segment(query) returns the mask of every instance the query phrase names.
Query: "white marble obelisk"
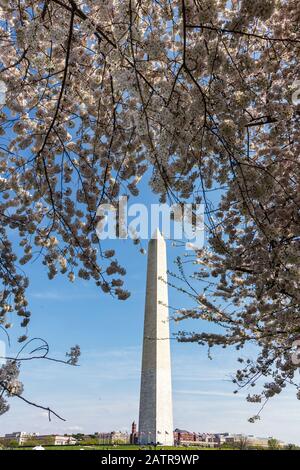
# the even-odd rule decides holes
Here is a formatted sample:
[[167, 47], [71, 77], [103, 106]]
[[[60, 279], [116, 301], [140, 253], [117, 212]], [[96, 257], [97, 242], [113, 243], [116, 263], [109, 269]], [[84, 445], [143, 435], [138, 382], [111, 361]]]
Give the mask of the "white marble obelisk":
[[141, 381], [139, 423], [139, 444], [157, 443], [167, 445], [173, 445], [174, 441], [173, 436], [172, 384], [171, 379], [170, 339], [168, 305], [167, 266], [166, 251], [166, 242], [157, 229], [148, 244], [148, 255], [147, 278], [144, 328], [143, 351]]

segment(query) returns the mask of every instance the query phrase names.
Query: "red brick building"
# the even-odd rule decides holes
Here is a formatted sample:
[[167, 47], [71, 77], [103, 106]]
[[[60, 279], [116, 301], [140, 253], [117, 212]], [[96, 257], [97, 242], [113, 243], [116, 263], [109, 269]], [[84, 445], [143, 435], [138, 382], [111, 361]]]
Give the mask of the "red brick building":
[[183, 443], [187, 443], [199, 441], [199, 436], [194, 432], [190, 432], [186, 430], [176, 429], [175, 428], [174, 435], [174, 443], [178, 445]]
[[136, 444], [138, 441], [137, 424], [136, 426], [135, 420], [132, 424], [130, 438], [130, 444]]

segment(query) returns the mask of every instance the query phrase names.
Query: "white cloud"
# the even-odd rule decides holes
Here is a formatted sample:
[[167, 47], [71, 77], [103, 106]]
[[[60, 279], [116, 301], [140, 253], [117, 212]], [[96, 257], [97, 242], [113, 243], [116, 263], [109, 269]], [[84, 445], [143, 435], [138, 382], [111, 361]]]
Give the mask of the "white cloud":
[[71, 301], [83, 299], [98, 299], [99, 297], [94, 293], [90, 292], [86, 292], [86, 293], [79, 289], [79, 293], [70, 292], [70, 293], [55, 291], [51, 291], [31, 292], [29, 293], [29, 297], [42, 300], [65, 301]]
[[75, 426], [70, 426], [66, 427], [66, 431], [69, 432], [74, 432], [72, 433], [79, 432], [83, 431], [83, 427], [82, 426], [74, 425]]

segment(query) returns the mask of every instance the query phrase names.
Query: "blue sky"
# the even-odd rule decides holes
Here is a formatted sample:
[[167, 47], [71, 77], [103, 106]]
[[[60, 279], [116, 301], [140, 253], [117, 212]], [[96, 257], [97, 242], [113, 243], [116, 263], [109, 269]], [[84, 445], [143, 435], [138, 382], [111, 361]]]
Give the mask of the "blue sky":
[[[44, 361], [37, 361], [23, 364], [22, 379], [25, 387], [24, 396], [33, 401], [52, 408], [66, 419], [65, 424], [56, 419], [49, 422], [45, 412], [25, 405], [16, 398], [11, 400], [11, 410], [0, 418], [0, 434], [20, 430], [44, 433], [87, 432], [118, 430], [129, 430], [131, 422], [138, 419], [139, 388], [147, 256], [141, 254], [130, 240], [109, 241], [109, 246], [116, 249], [120, 260], [127, 268], [126, 284], [132, 295], [127, 301], [121, 302], [103, 294], [91, 283], [80, 280], [71, 285], [62, 275], [50, 282], [43, 266], [38, 262], [25, 267], [31, 278], [29, 293], [30, 306], [33, 314], [29, 329], [30, 337], [42, 337], [48, 341], [51, 348], [50, 355], [61, 359], [70, 346], [77, 344], [81, 345], [82, 355], [79, 368]], [[207, 357], [207, 349], [196, 345], [180, 344], [171, 340], [174, 402], [174, 426], [200, 432], [241, 432], [263, 436], [274, 436], [288, 442], [300, 443], [299, 427], [300, 423], [300, 404], [295, 397], [294, 390], [288, 389], [265, 408], [260, 422], [251, 424], [246, 420], [257, 412], [257, 405], [246, 403], [245, 394], [238, 396], [233, 394], [234, 387], [229, 378], [237, 366], [235, 350], [215, 349], [212, 361]], [[170, 288], [170, 305], [189, 307], [187, 298]], [[183, 248], [174, 248], [168, 241], [168, 263], [171, 270], [175, 257], [183, 253]], [[20, 332], [16, 318], [11, 315], [16, 327], [11, 330], [12, 346], [9, 355], [16, 351], [16, 339]], [[186, 324], [186, 329], [202, 329], [200, 321]], [[156, 199], [145, 190], [144, 200], [148, 203]], [[184, 326], [171, 322], [171, 331], [175, 332]], [[255, 351], [248, 350], [249, 354], [254, 356]]]

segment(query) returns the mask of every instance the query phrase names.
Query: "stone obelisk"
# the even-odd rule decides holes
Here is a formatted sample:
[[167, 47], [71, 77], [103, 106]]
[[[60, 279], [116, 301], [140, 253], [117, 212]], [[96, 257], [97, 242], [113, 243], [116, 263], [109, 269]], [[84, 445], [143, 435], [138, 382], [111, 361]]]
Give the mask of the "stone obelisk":
[[168, 303], [166, 244], [164, 239], [157, 228], [149, 243], [148, 252], [147, 278], [145, 312], [142, 367], [141, 379], [139, 425], [139, 444], [147, 444], [151, 443], [167, 445], [173, 445], [173, 421], [172, 398], [170, 342]]

